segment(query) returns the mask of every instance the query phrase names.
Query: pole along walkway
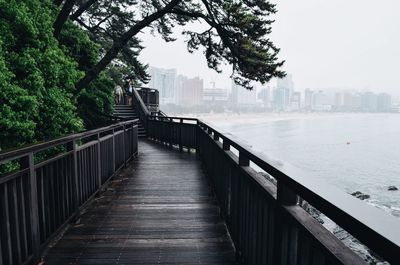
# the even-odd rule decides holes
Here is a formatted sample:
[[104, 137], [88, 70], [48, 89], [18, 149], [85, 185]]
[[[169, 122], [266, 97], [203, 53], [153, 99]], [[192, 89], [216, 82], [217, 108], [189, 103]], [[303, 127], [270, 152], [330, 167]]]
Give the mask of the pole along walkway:
[[195, 155], [176, 151], [146, 140], [139, 141], [139, 157], [118, 175], [105, 191], [86, 208], [79, 223], [73, 225], [62, 238], [51, 247], [44, 258], [45, 264], [199, 264], [235, 264], [235, 255], [233, 246], [224, 222], [221, 218], [219, 207], [201, 167], [201, 163]]

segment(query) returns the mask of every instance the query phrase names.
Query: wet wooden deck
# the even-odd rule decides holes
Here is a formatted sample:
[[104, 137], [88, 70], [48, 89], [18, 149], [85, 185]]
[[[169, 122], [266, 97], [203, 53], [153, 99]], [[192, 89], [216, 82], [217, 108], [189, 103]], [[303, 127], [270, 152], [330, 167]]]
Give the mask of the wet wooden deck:
[[192, 154], [178, 152], [145, 140], [139, 143], [139, 157], [117, 177], [113, 180], [107, 191], [103, 193], [90, 205], [82, 216], [80, 224], [74, 225], [49, 251], [45, 259], [45, 264], [202, 264], [234, 264], [234, 251], [224, 223], [219, 214], [219, 208], [196, 156]]

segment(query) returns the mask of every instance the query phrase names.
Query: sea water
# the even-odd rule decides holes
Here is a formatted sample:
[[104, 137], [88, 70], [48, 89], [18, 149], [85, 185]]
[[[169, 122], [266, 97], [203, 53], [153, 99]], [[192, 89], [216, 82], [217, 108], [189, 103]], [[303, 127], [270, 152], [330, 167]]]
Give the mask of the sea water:
[[370, 195], [366, 202], [400, 218], [400, 191], [388, 191], [389, 186], [394, 186], [400, 189], [400, 114], [353, 114], [331, 115], [315, 115], [311, 114], [297, 115], [293, 118], [277, 119], [268, 119], [268, 113], [265, 120], [260, 119], [256, 122], [250, 123], [235, 118], [235, 122], [219, 124], [215, 123], [218, 127], [233, 134], [246, 142], [254, 148], [283, 163], [289, 163], [293, 166], [299, 168], [311, 177], [320, 179], [339, 188], [345, 192], [350, 193], [358, 191]]

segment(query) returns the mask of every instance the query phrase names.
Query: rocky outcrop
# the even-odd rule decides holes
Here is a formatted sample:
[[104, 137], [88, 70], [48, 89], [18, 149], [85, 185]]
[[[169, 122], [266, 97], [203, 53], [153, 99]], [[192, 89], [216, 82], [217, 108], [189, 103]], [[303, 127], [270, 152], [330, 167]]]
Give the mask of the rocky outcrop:
[[370, 195], [362, 193], [363, 192], [357, 191], [352, 193], [351, 194], [351, 195], [361, 200], [369, 199], [370, 197]]

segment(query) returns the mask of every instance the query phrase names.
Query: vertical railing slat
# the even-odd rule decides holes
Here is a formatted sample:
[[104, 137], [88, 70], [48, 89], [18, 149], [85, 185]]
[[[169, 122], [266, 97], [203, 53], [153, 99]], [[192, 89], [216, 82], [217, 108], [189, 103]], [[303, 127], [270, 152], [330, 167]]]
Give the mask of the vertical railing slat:
[[16, 180], [17, 179], [15, 179], [11, 181], [10, 194], [11, 192], [11, 199], [9, 202], [10, 208], [9, 206], [10, 216], [10, 228], [13, 233], [12, 237], [13, 251], [14, 260], [19, 263], [23, 262], [22, 261], [21, 259], [22, 255], [20, 237], [20, 229], [19, 224], [18, 211], [20, 208], [18, 205], [17, 197]]
[[9, 215], [8, 196], [8, 192], [7, 183], [3, 183], [1, 187], [0, 192], [0, 197], [2, 196], [1, 200], [0, 198], [0, 203], [2, 211], [0, 212], [1, 216], [0, 231], [0, 241], [2, 241], [4, 263], [7, 264], [12, 264], [12, 253], [10, 227]]
[[31, 203], [30, 207], [31, 229], [32, 249], [34, 257], [34, 261], [37, 261], [39, 258], [39, 250], [40, 242], [39, 231], [38, 210], [37, 187], [37, 183], [36, 174], [34, 166], [34, 158], [33, 153], [29, 153], [27, 159], [27, 163], [29, 166], [29, 175], [30, 197]]

